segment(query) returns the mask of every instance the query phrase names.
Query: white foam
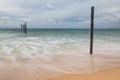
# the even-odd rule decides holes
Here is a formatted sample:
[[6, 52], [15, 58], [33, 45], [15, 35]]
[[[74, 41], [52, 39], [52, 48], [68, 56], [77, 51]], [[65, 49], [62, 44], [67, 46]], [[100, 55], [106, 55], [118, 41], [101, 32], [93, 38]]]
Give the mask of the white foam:
[[[119, 48], [120, 50], [120, 46], [119, 44], [115, 44], [109, 43], [106, 45], [102, 46], [100, 42], [95, 43], [94, 46], [94, 56], [91, 57], [89, 54], [89, 43], [86, 43], [84, 44], [85, 41], [80, 42], [79, 40], [73, 40], [75, 39], [69, 40], [71, 39], [66, 40], [52, 39], [53, 40], [48, 39], [44, 39], [40, 37], [15, 37], [17, 38], [12, 38], [5, 40], [0, 41], [0, 60], [7, 60], [12, 61], [16, 64], [17, 63], [18, 68], [20, 68], [22, 67], [26, 69], [29, 69], [29, 71], [33, 70], [33, 72], [35, 67], [35, 70], [43, 69], [47, 71], [53, 71], [63, 73], [81, 73], [94, 71], [111, 67], [120, 66], [118, 63], [120, 60], [120, 54]], [[19, 64], [18, 59], [25, 59], [32, 60], [29, 62], [25, 62], [25, 65], [21, 64]], [[111, 49], [108, 49], [108, 47], [111, 47]], [[14, 67], [17, 65], [13, 66]], [[116, 47], [117, 45], [117, 49]], [[33, 63], [32, 61], [33, 60]]]
[[[88, 53], [89, 55], [89, 44], [87, 40], [86, 41], [82, 41], [82, 39], [80, 43], [80, 40], [68, 39], [67, 38], [62, 40], [56, 39], [55, 38], [51, 40], [50, 38], [49, 40], [49, 37], [45, 39], [44, 39], [40, 37], [15, 37], [17, 38], [8, 39], [0, 41], [0, 57], [10, 58], [14, 58], [14, 60], [17, 58], [33, 58], [37, 57], [41, 58], [46, 57], [51, 57], [57, 54], [73, 54], [73, 53], [77, 54]], [[95, 53], [112, 54], [116, 52], [118, 52], [115, 54], [118, 54], [120, 47], [120, 45], [119, 44], [115, 44], [109, 43], [103, 46], [102, 46], [100, 42], [95, 42], [94, 47], [94, 49]], [[111, 52], [109, 51], [115, 51], [113, 52], [109, 53]], [[111, 49], [108, 48], [111, 47]]]

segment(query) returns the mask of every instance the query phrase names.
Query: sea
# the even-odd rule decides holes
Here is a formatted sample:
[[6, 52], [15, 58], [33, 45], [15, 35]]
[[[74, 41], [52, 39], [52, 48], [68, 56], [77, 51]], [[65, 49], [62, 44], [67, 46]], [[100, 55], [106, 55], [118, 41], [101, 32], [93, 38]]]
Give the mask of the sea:
[[[10, 76], [12, 80], [26, 79], [33, 80], [38, 79], [40, 76], [42, 80], [46, 80], [47, 78], [60, 75], [73, 74], [94, 73], [94, 72], [107, 69], [112, 68], [120, 67], [120, 29], [95, 29], [94, 32], [93, 49], [93, 53], [91, 56], [90, 51], [90, 30], [88, 29], [28, 29], [27, 34], [27, 35], [23, 32], [20, 31], [20, 29], [0, 29], [0, 63], [1, 79], [9, 78], [8, 75]], [[16, 75], [17, 77], [13, 76]]]
[[[35, 57], [43, 58], [53, 56], [57, 54], [67, 54], [65, 55], [74, 54], [85, 54], [85, 53], [89, 54], [90, 52], [90, 30], [88, 29], [28, 29], [27, 34], [27, 36], [22, 32], [18, 29], [0, 29], [0, 58], [3, 59], [8, 59], [8, 58], [12, 59], [21, 58], [37, 58]], [[94, 31], [93, 50], [93, 54], [97, 54], [97, 53], [101, 54], [116, 55], [120, 54], [120, 29], [95, 29]]]

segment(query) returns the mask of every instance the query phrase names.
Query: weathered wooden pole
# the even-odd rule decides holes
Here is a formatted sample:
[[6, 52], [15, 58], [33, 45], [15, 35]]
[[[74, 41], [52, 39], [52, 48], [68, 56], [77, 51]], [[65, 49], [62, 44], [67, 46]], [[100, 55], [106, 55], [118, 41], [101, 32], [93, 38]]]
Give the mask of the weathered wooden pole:
[[25, 25], [23, 23], [23, 30], [22, 28], [24, 34], [25, 32]]
[[90, 33], [90, 54], [93, 54], [93, 39], [94, 27], [94, 7], [92, 5], [91, 10], [91, 21], [90, 28], [91, 26]]
[[24, 28], [25, 26], [24, 30], [25, 29], [24, 31], [27, 37], [27, 24], [26, 22]]
[[23, 25], [21, 23], [21, 29], [20, 31], [22, 34], [23, 30]]

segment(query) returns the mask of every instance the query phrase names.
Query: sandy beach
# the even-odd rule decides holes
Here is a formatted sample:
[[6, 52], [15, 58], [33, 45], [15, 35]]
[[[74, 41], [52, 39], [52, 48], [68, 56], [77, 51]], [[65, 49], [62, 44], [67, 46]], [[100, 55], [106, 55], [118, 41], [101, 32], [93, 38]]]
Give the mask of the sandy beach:
[[[49, 58], [45, 58], [39, 59], [41, 58], [16, 58], [16, 60], [15, 61], [7, 58], [8, 59], [2, 59], [1, 57], [0, 64], [0, 80], [94, 80], [119, 80], [120, 78], [120, 57], [118, 54], [117, 56], [113, 55], [95, 54], [94, 55], [84, 54], [74, 55], [76, 54], [66, 55], [61, 54], [59, 55], [54, 55], [53, 57]], [[59, 77], [56, 77], [57, 76]]]
[[49, 80], [120, 80], [120, 67], [116, 68], [106, 70], [98, 71], [94, 73], [90, 74], [75, 74], [71, 75], [73, 74], [57, 77], [56, 77], [48, 79]]
[[0, 80], [120, 80], [120, 0], [0, 0]]

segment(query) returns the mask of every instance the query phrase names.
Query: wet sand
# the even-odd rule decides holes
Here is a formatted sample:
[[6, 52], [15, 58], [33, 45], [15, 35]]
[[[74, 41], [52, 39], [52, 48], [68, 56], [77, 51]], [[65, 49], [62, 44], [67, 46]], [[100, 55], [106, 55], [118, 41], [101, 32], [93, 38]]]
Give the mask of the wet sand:
[[49, 80], [120, 80], [120, 67], [116, 68], [106, 70], [98, 71], [94, 73], [90, 74], [72, 74], [58, 77], [56, 77], [48, 79]]
[[[120, 55], [113, 55], [95, 54], [92, 56], [88, 54], [70, 54], [72, 55], [65, 54], [61, 54], [59, 55], [55, 55], [51, 57], [41, 58], [19, 58], [21, 57], [14, 59], [16, 60], [7, 59], [9, 58], [5, 59], [0, 58], [0, 80], [82, 80], [94, 80], [92, 79], [99, 80], [120, 80], [120, 77], [117, 75], [120, 75]], [[56, 76], [60, 76], [62, 77], [54, 77]], [[68, 75], [66, 74], [70, 74], [71, 75]], [[63, 75], [65, 75], [65, 76], [61, 76]], [[117, 67], [119, 68], [114, 68]], [[115, 69], [110, 69], [113, 68]], [[75, 74], [77, 75], [73, 75]], [[110, 77], [107, 77], [108, 76]], [[91, 79], [88, 79], [89, 78]]]

